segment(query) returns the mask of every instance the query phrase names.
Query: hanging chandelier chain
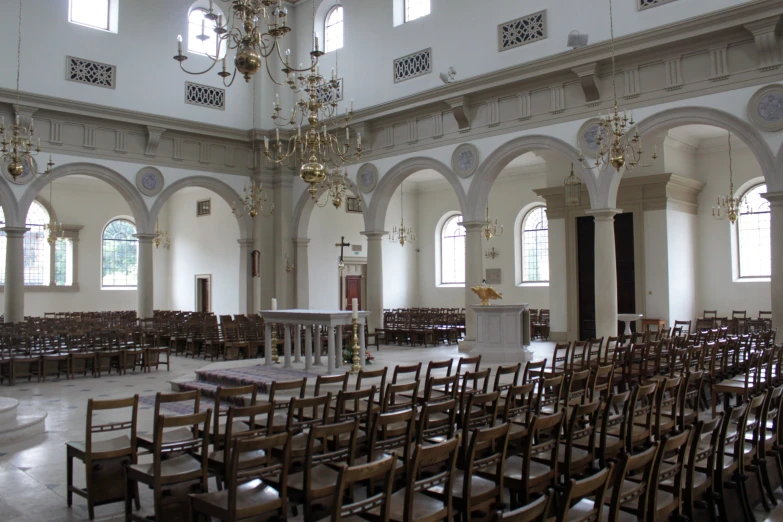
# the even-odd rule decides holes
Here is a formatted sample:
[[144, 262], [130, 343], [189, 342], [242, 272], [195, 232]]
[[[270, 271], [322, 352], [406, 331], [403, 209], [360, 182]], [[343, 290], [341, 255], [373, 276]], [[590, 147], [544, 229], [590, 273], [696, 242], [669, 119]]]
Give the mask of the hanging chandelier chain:
[[21, 42], [22, 20], [22, 0], [20, 0], [19, 5], [18, 24], [17, 47], [17, 63], [16, 86], [16, 109], [18, 112], [18, 107], [20, 100], [20, 79], [21, 57]]
[[731, 131], [728, 134], [728, 146], [729, 166], [730, 188], [730, 197], [734, 196], [733, 174], [732, 161], [732, 156], [731, 135]]
[[612, 68], [612, 74], [613, 94], [615, 102], [615, 107], [617, 104], [616, 74], [615, 49], [614, 35], [613, 24], [613, 4], [612, 0], [609, 0], [610, 29], [611, 58]]

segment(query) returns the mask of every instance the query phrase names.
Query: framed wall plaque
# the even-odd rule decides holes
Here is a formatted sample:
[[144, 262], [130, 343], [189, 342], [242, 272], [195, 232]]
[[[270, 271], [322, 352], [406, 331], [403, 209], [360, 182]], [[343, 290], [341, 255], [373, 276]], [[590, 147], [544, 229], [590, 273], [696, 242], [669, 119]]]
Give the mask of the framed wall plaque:
[[485, 270], [485, 276], [486, 284], [491, 285], [497, 285], [502, 283], [501, 270], [500, 268], [489, 268]]
[[348, 196], [346, 202], [346, 213], [356, 213], [361, 214], [362, 212], [361, 202], [360, 198]]

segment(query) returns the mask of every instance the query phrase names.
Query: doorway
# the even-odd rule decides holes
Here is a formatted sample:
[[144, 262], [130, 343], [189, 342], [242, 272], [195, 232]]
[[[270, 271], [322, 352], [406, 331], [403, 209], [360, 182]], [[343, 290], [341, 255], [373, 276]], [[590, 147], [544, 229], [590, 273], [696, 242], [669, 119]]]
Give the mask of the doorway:
[[340, 300], [345, 304], [344, 310], [352, 311], [352, 302], [355, 297], [357, 300], [359, 310], [362, 310], [362, 283], [363, 277], [360, 275], [349, 275], [345, 277], [345, 301]]
[[211, 312], [211, 275], [206, 274], [204, 275], [196, 275], [196, 304], [195, 308], [197, 312], [207, 313]]
[[[595, 285], [595, 224], [593, 216], [577, 217], [578, 300], [579, 314], [579, 339], [584, 340], [595, 338], [596, 334]], [[634, 230], [633, 212], [627, 212], [615, 216], [614, 222], [617, 278], [617, 291], [618, 313], [636, 313]], [[618, 331], [622, 331], [622, 325], [618, 322]]]

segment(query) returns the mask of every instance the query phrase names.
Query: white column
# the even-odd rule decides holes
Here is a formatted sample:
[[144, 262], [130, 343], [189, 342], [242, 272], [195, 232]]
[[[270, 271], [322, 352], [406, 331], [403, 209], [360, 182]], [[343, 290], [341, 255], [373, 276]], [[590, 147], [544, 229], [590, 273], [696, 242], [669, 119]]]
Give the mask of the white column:
[[137, 284], [137, 314], [139, 318], [153, 318], [153, 313], [154, 284], [153, 271], [153, 245], [152, 241], [156, 238], [156, 234], [136, 234], [138, 241], [138, 261]]
[[322, 366], [321, 355], [322, 348], [321, 341], [321, 337], [322, 325], [315, 325], [314, 328], [313, 349], [314, 351], [314, 366]]
[[293, 209], [292, 200], [292, 176], [281, 176], [275, 186], [274, 193], [274, 201], [275, 209], [273, 217], [274, 223], [274, 242], [275, 247], [274, 258], [275, 290], [274, 294], [278, 300], [280, 309], [289, 309], [293, 307], [293, 279], [292, 274], [285, 272], [287, 254], [291, 260], [293, 257], [290, 230]]
[[366, 362], [366, 347], [365, 330], [364, 321], [360, 318], [358, 326], [358, 332], [360, 348], [360, 363], [363, 368]]
[[773, 326], [778, 328], [783, 327], [783, 192], [776, 192], [774, 193], [768, 193], [763, 196], [770, 202], [771, 222], [770, 238], [771, 240], [771, 294], [772, 316]]
[[342, 353], [343, 349], [343, 325], [338, 325], [336, 329], [334, 334], [335, 338], [336, 346], [335, 368], [339, 369], [342, 365], [343, 355]]
[[550, 340], [564, 342], [569, 339], [568, 334], [568, 305], [567, 280], [568, 276], [567, 263], [566, 231], [567, 213], [563, 210], [547, 210], [548, 223], [549, 267], [550, 275], [549, 280]]
[[383, 258], [382, 241], [387, 232], [383, 231], [366, 231], [360, 233], [367, 237], [368, 246], [367, 257], [367, 284], [366, 291], [368, 303], [366, 309], [371, 312], [368, 323], [368, 327], [371, 334], [377, 328], [383, 328]]
[[257, 313], [258, 309], [253, 309], [254, 299], [251, 252], [253, 247], [253, 239], [240, 239], [238, 241], [240, 248], [239, 279], [239, 305], [238, 307], [239, 313], [245, 313], [251, 315]]
[[267, 366], [271, 366], [272, 364], [271, 349], [272, 345], [272, 341], [271, 324], [267, 321], [265, 321], [264, 328], [265, 328], [264, 335], [265, 348], [264, 355], [265, 360], [264, 365]]
[[[252, 306], [248, 313], [257, 314], [262, 308], [262, 301], [261, 297], [262, 281], [260, 270], [256, 277], [252, 277], [252, 251], [262, 252], [262, 241], [263, 233], [262, 224], [263, 218], [258, 216], [252, 220], [252, 249], [249, 255], [248, 261], [249, 265], [250, 280], [253, 294]], [[260, 176], [254, 176], [255, 183], [260, 183]]]
[[22, 227], [5, 227], [6, 238], [6, 248], [4, 300], [4, 322], [9, 323], [23, 322], [24, 318], [24, 247], [23, 236], [29, 229]]
[[[326, 326], [328, 346], [327, 363], [327, 374], [333, 374], [335, 369], [335, 335], [333, 327], [330, 325]], [[316, 364], [320, 363], [318, 360]]]
[[301, 362], [301, 325], [297, 324], [292, 326], [294, 333], [293, 332], [294, 338], [294, 362], [299, 363]]
[[470, 305], [479, 305], [480, 300], [476, 294], [471, 291], [471, 287], [480, 286], [484, 278], [483, 267], [482, 237], [481, 232], [486, 222], [461, 222], [466, 231], [465, 250], [465, 297], [466, 319], [466, 332], [464, 341], [460, 345], [460, 351], [469, 351], [475, 346], [476, 336], [476, 315]]
[[597, 209], [585, 211], [589, 215], [593, 215], [595, 220], [595, 292], [596, 334], [597, 338], [617, 335], [617, 317], [618, 311], [616, 258], [614, 224], [614, 216], [622, 211], [617, 209]]
[[298, 238], [293, 240], [296, 253], [294, 262], [295, 282], [296, 308], [301, 309], [309, 309], [309, 289], [308, 246], [311, 239], [303, 238]]
[[305, 325], [305, 371], [312, 369], [313, 344], [312, 325]]
[[287, 324], [284, 324], [284, 368], [291, 368], [291, 325]]

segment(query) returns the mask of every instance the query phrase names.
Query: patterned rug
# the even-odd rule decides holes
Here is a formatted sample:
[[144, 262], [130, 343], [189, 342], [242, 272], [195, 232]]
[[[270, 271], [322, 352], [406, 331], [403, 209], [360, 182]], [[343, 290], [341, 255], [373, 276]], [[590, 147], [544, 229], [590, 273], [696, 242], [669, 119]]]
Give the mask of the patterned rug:
[[253, 384], [257, 384], [259, 393], [268, 393], [268, 385], [275, 381], [284, 381], [299, 380], [304, 378], [315, 379], [319, 374], [300, 370], [288, 369], [277, 366], [268, 367], [263, 365], [217, 370], [203, 370], [195, 372], [199, 382], [215, 385], [230, 386], [239, 386]]
[[[187, 415], [194, 413], [194, 401], [181, 401], [183, 402], [165, 403], [161, 404], [162, 413], [166, 414]], [[156, 396], [141, 396], [139, 399], [140, 409], [143, 410], [147, 409], [154, 410]], [[199, 411], [205, 411], [209, 409], [214, 409], [214, 401], [208, 398], [202, 396], [199, 402]]]

